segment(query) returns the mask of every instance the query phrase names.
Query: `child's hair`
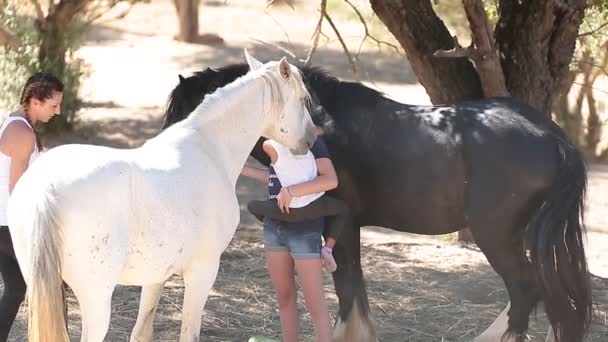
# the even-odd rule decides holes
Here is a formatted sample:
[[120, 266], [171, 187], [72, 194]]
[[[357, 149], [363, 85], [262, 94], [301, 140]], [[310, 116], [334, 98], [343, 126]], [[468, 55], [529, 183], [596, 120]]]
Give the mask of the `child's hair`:
[[29, 77], [23, 89], [20, 101], [20, 105], [26, 106], [30, 102], [32, 98], [43, 101], [52, 97], [54, 92], [64, 92], [64, 85], [59, 79], [50, 73], [42, 72], [38, 72]]

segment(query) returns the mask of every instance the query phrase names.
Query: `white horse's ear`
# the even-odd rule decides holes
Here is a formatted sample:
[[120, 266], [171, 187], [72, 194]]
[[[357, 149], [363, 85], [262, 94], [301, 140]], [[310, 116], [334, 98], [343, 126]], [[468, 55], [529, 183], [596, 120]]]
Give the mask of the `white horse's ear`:
[[262, 67], [263, 63], [262, 63], [253, 57], [249, 54], [247, 49], [244, 49], [244, 52], [246, 60], [249, 66], [251, 71], [255, 70], [261, 67]]
[[279, 72], [283, 79], [288, 80], [290, 79], [291, 75], [291, 67], [289, 63], [287, 61], [286, 57], [284, 57], [280, 60], [279, 65]]

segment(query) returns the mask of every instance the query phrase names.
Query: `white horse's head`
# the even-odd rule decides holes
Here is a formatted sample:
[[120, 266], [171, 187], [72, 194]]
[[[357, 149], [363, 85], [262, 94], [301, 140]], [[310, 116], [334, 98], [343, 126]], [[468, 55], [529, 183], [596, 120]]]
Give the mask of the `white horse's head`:
[[264, 127], [262, 133], [263, 137], [275, 140], [288, 148], [295, 154], [304, 154], [316, 139], [316, 130], [309, 113], [310, 96], [303, 82], [301, 74], [298, 68], [288, 63], [285, 58], [278, 61], [272, 61], [264, 64], [254, 58], [245, 50], [246, 59], [252, 72], [260, 72], [271, 90], [270, 109], [264, 117]]

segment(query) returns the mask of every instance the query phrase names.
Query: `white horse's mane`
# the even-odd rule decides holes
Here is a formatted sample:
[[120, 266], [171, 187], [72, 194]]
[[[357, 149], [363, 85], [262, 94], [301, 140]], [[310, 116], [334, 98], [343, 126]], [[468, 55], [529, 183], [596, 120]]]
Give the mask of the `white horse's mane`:
[[[219, 88], [213, 93], [206, 95], [202, 103], [195, 108], [182, 123], [185, 125], [195, 126], [204, 124], [216, 118], [216, 115], [220, 115], [224, 112], [222, 109], [231, 103], [230, 99], [236, 94], [241, 93], [237, 90], [249, 84], [251, 79], [260, 77], [270, 89], [270, 101], [271, 107], [269, 111], [272, 121], [278, 121], [282, 113], [283, 108], [285, 104], [285, 97], [283, 93], [281, 83], [287, 82], [279, 75], [278, 64], [268, 67], [264, 67], [251, 71], [223, 87]], [[303, 84], [301, 72], [296, 68], [291, 66], [291, 77], [286, 81], [295, 85], [296, 92], [296, 96], [304, 101], [310, 102], [310, 95], [306, 88]]]

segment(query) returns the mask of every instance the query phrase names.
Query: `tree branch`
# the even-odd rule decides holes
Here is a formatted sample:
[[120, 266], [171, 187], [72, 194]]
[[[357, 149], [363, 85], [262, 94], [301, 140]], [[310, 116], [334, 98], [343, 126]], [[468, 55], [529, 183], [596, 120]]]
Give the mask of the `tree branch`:
[[354, 75], [357, 77], [358, 73], [356, 65], [355, 60], [350, 52], [341, 35], [338, 29], [334, 23], [332, 19], [327, 12], [327, 0], [322, 0], [320, 8], [320, 15], [314, 32], [312, 38], [313, 40], [313, 44], [304, 62], [307, 65], [311, 63], [312, 57], [316, 51], [318, 44], [319, 37], [323, 34], [322, 31], [322, 23], [324, 19], [329, 23], [337, 37], [346, 55]]
[[465, 58], [435, 58], [432, 54], [438, 50], [446, 50], [454, 47], [453, 37], [443, 22], [437, 15], [430, 0], [369, 0], [373, 10], [397, 40], [407, 55], [408, 60], [420, 83], [425, 89], [432, 103], [437, 104], [445, 104], [478, 98], [482, 96], [482, 92], [478, 74], [472, 62]]
[[13, 48], [13, 49], [18, 47], [18, 41], [14, 34], [7, 29], [1, 26], [0, 27], [0, 45], [7, 47]]
[[605, 23], [590, 31], [582, 33], [579, 34], [578, 37], [579, 38], [590, 35], [594, 35], [605, 27], [608, 26], [608, 22], [605, 22]]
[[91, 9], [90, 11], [91, 13], [86, 20], [86, 24], [89, 25], [95, 22], [102, 23], [106, 23], [125, 18], [130, 12], [136, 3], [136, 1], [128, 1], [128, 7], [116, 15], [110, 18], [105, 19], [101, 21], [98, 20], [104, 16], [107, 12], [115, 7], [121, 0], [112, 0], [105, 6], [101, 6], [97, 7], [98, 11], [96, 14], [95, 11]]
[[[269, 0], [266, 7], [267, 8], [271, 7], [275, 5], [286, 4], [293, 10], [295, 10], [295, 9], [294, 5], [290, 2], [289, 1], [273, 0]], [[225, 4], [227, 1], [228, 0], [225, 0]]]
[[464, 57], [471, 58], [475, 52], [473, 43], [466, 48], [463, 48], [459, 43], [457, 36], [453, 36], [454, 44], [454, 48], [447, 50], [438, 50], [433, 53], [433, 57], [444, 58], [462, 58]]
[[329, 16], [326, 11], [324, 14], [325, 18], [331, 26], [340, 42], [350, 64], [354, 74], [357, 77], [358, 73], [355, 61], [348, 49], [340, 33], [330, 16]]
[[353, 10], [355, 12], [363, 26], [365, 31], [365, 36], [362, 40], [360, 44], [359, 50], [357, 54], [359, 54], [361, 47], [367, 38], [372, 39], [377, 45], [379, 49], [382, 44], [386, 45], [394, 49], [398, 54], [402, 55], [397, 46], [391, 43], [384, 41], [378, 39], [370, 34], [367, 24], [363, 16], [358, 9], [352, 2], [348, 0], [344, 0]]
[[481, 0], [463, 0], [463, 4], [472, 34], [472, 43], [476, 47], [470, 46], [471, 56], [477, 67], [479, 73], [484, 94], [486, 97], [503, 96], [509, 96], [502, 67], [499, 59], [496, 53], [493, 36], [493, 31], [490, 26], [486, 11]]
[[[37, 18], [41, 23], [44, 19], [44, 17], [45, 17], [40, 4], [38, 0], [30, 0], [30, 1], [34, 7], [36, 14]], [[52, 0], [51, 2], [53, 2]]]
[[264, 40], [254, 38], [251, 40], [253, 40], [263, 45], [265, 45], [276, 49], [287, 54], [291, 57], [295, 59], [297, 56], [291, 51], [277, 44], [269, 42]]
[[316, 50], [318, 46], [319, 37], [322, 31], [322, 25], [325, 13], [326, 13], [326, 0], [322, 0], [321, 2], [319, 18], [314, 32], [312, 36], [313, 44], [307, 55], [306, 59], [304, 61], [304, 65], [309, 65]]

